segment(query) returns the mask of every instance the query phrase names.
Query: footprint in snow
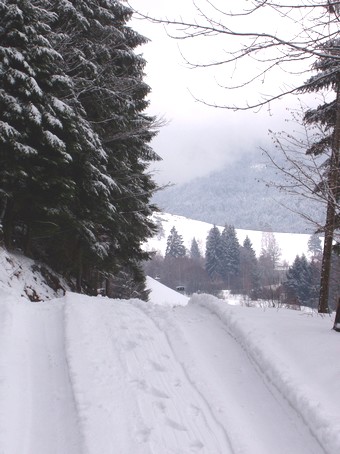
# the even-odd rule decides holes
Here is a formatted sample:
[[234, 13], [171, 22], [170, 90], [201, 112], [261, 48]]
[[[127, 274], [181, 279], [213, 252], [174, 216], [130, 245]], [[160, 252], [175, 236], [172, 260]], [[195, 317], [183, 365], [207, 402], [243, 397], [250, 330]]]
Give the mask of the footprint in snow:
[[193, 441], [190, 445], [191, 449], [196, 452], [203, 449], [204, 448], [204, 444], [200, 441], [198, 440]]
[[137, 379], [131, 379], [130, 382], [135, 385], [139, 390], [143, 390], [146, 391], [148, 386], [147, 385], [145, 380], [144, 379], [140, 379], [136, 378]]
[[151, 360], [149, 360], [150, 363], [155, 371], [160, 372], [166, 372], [167, 369], [163, 366], [156, 362]]
[[156, 401], [158, 402], [154, 402], [154, 406], [160, 410], [162, 414], [163, 413], [164, 414], [166, 410], [166, 404], [165, 406], [164, 402], [158, 401], [160, 402]]
[[174, 421], [169, 418], [166, 418], [166, 423], [171, 427], [176, 430], [181, 431], [187, 431], [187, 428], [184, 426]]
[[136, 348], [138, 344], [136, 342], [132, 341], [127, 341], [129, 342], [126, 342], [124, 346], [127, 351], [130, 351]]
[[148, 442], [149, 439], [151, 434], [152, 429], [148, 428], [143, 428], [145, 429], [138, 430], [136, 434], [136, 438], [138, 442], [142, 442], [144, 443]]
[[168, 399], [170, 398], [167, 394], [162, 391], [157, 389], [153, 387], [151, 387], [150, 391], [152, 395], [159, 398]]
[[196, 417], [200, 415], [201, 413], [201, 409], [198, 407], [194, 405], [190, 405], [189, 409], [189, 413], [194, 416]]

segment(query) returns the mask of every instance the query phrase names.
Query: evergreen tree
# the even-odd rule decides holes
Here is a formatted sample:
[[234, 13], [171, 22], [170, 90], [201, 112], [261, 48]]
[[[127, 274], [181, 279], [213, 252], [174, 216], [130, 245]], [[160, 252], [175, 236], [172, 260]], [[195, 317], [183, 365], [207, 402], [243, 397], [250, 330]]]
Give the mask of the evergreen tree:
[[1, 202], [3, 214], [4, 239], [7, 247], [11, 247], [14, 239], [16, 247], [24, 248], [26, 253], [31, 253], [31, 241], [35, 236], [46, 237], [53, 234], [56, 226], [74, 198], [76, 186], [74, 167], [74, 152], [86, 154], [86, 149], [101, 149], [100, 145], [88, 124], [80, 119], [75, 109], [65, 102], [65, 98], [71, 95], [73, 90], [73, 81], [63, 72], [61, 55], [56, 52], [51, 43], [56, 39], [56, 34], [51, 29], [54, 18], [39, 1], [20, 0], [0, 2], [0, 137], [1, 149], [0, 160]]
[[149, 216], [156, 209], [149, 201], [156, 186], [147, 170], [150, 162], [159, 158], [150, 147], [149, 143], [155, 134], [154, 119], [143, 113], [148, 104], [146, 97], [150, 89], [143, 81], [144, 59], [135, 52], [136, 47], [147, 40], [126, 26], [133, 12], [118, 1], [83, 1], [71, 2], [64, 0], [52, 2], [20, 0], [0, 2], [0, 178], [0, 220], [3, 230], [5, 244], [10, 246], [15, 231], [15, 245], [30, 250], [33, 237], [35, 253], [69, 276], [77, 278], [77, 286], [80, 291], [83, 277], [91, 281], [100, 269], [108, 275], [127, 269], [137, 276], [140, 269], [140, 262], [149, 256], [141, 247], [142, 243], [154, 233], [155, 227]]
[[167, 239], [167, 245], [165, 254], [165, 258], [177, 258], [184, 257], [186, 254], [186, 250], [183, 243], [183, 239], [181, 235], [177, 232], [176, 228], [173, 226]]
[[312, 269], [304, 254], [300, 257], [296, 256], [292, 266], [287, 271], [285, 286], [288, 290], [288, 301], [302, 305], [314, 307], [316, 304], [317, 294], [313, 285], [313, 274]]
[[220, 270], [222, 277], [227, 281], [228, 289], [235, 284], [235, 277], [239, 273], [240, 263], [240, 247], [234, 226], [230, 225], [226, 225], [221, 235], [221, 270]]
[[190, 258], [194, 260], [200, 260], [201, 258], [201, 254], [199, 249], [198, 244], [195, 238], [195, 236], [192, 240], [191, 244], [190, 253]]
[[[46, 192], [52, 188], [57, 197], [65, 198], [65, 185], [55, 177], [55, 169], [66, 167], [70, 159], [62, 137], [63, 122], [54, 95], [57, 90], [56, 77], [56, 61], [59, 57], [53, 50], [48, 42], [49, 24], [51, 17], [45, 10], [28, 0], [0, 2], [0, 141], [1, 147], [0, 166], [1, 195], [3, 211], [3, 223], [5, 246], [12, 247], [14, 229], [20, 228], [24, 243], [28, 242], [26, 238], [30, 225], [35, 218], [43, 222], [43, 211], [46, 207], [42, 198], [46, 198]], [[51, 186], [48, 184], [51, 177]]]
[[258, 261], [254, 250], [251, 241], [247, 235], [240, 250], [240, 270], [242, 278], [242, 287], [247, 294], [256, 297], [257, 291], [260, 286], [259, 278], [260, 280], [259, 272]]
[[119, 271], [115, 276], [110, 276], [107, 281], [106, 290], [106, 295], [111, 298], [128, 299], [137, 298], [142, 300], [147, 301], [150, 291], [146, 289], [146, 278], [144, 273], [138, 262], [135, 267], [131, 268], [128, 267], [122, 268]]
[[206, 242], [205, 267], [206, 270], [210, 278], [214, 280], [220, 275], [221, 265], [221, 235], [219, 230], [215, 224], [212, 229], [209, 231]]
[[314, 234], [312, 235], [311, 235], [308, 241], [308, 250], [310, 253], [312, 257], [312, 259], [321, 259], [322, 255], [322, 246], [321, 241], [319, 235], [315, 234]]
[[[150, 162], [159, 159], [148, 144], [155, 135], [153, 126], [155, 119], [142, 113], [148, 105], [147, 96], [150, 90], [143, 80], [144, 59], [135, 52], [136, 47], [146, 42], [145, 38], [126, 25], [132, 14], [131, 9], [120, 2], [103, 0], [96, 2], [81, 0], [71, 3], [65, 0], [56, 0], [53, 7], [59, 17], [54, 28], [61, 32], [61, 39], [56, 40], [55, 45], [64, 58], [66, 73], [72, 76], [75, 86], [75, 98], [80, 103], [86, 119], [92, 126], [94, 131], [98, 136], [105, 153], [105, 167], [104, 178], [109, 182], [106, 186], [109, 191], [109, 209], [90, 203], [89, 211], [94, 217], [94, 224], [98, 225], [96, 238], [105, 241], [107, 258], [100, 266], [110, 269], [116, 269], [122, 266], [135, 266], [136, 263], [149, 257], [140, 247], [143, 241], [154, 234], [155, 226], [149, 217], [156, 208], [149, 202], [156, 186], [147, 170]], [[80, 183], [84, 193], [78, 196], [87, 198], [86, 179]]]

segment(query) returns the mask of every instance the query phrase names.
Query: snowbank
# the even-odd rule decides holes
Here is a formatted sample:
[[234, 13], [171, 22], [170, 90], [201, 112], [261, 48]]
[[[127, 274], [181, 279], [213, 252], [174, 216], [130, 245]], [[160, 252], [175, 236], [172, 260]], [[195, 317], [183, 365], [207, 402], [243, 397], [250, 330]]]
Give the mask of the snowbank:
[[20, 297], [32, 301], [44, 301], [63, 296], [65, 292], [69, 288], [62, 278], [51, 271], [48, 267], [30, 259], [18, 253], [10, 253], [0, 247], [0, 291], [4, 294], [11, 295], [15, 298]]
[[148, 276], [146, 284], [147, 288], [151, 290], [149, 297], [149, 302], [157, 305], [168, 306], [172, 307], [180, 305], [186, 305], [190, 299], [188, 297], [165, 286], [156, 280]]
[[284, 309], [266, 309], [232, 306], [210, 295], [195, 295], [190, 299], [190, 304], [198, 304], [208, 308], [224, 322], [230, 332], [246, 351], [271, 384], [285, 397], [294, 410], [298, 412], [312, 432], [329, 454], [340, 453], [340, 414], [339, 410], [340, 394], [340, 353], [339, 334], [332, 330], [333, 323], [330, 317]]

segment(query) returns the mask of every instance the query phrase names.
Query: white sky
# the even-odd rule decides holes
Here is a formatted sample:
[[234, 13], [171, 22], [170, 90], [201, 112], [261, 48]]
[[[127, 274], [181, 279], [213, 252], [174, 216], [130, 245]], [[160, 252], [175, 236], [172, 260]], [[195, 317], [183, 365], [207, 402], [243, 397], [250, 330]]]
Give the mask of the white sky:
[[[198, 176], [202, 176], [221, 168], [245, 152], [257, 152], [260, 156], [259, 145], [270, 147], [268, 129], [279, 131], [285, 127], [285, 120], [289, 115], [286, 110], [287, 98], [272, 104], [270, 112], [264, 107], [261, 112], [235, 112], [205, 106], [194, 99], [191, 93], [210, 101], [221, 103], [229, 103], [233, 99], [237, 102], [246, 100], [257, 95], [254, 91], [241, 91], [220, 90], [216, 80], [229, 84], [235, 82], [229, 68], [192, 69], [187, 66], [181, 54], [182, 51], [190, 61], [201, 58], [214, 58], [214, 53], [220, 53], [229, 42], [222, 43], [218, 36], [213, 43], [209, 38], [177, 41], [169, 37], [163, 26], [140, 20], [133, 20], [130, 25], [152, 41], [140, 48], [147, 62], [146, 79], [152, 90], [150, 98], [150, 113], [164, 118], [167, 122], [153, 142], [153, 148], [164, 160], [156, 165], [155, 179], [160, 183], [182, 183]], [[172, 0], [168, 2], [157, 0], [130, 0], [130, 5], [143, 13], [159, 17], [193, 17], [193, 9], [191, 0]], [[277, 84], [275, 80], [269, 83]]]

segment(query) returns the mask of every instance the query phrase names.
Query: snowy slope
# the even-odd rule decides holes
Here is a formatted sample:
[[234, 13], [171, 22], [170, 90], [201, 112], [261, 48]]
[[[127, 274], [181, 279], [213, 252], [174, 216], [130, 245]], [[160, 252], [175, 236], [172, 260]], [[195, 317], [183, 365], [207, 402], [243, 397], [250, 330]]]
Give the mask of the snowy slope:
[[[182, 235], [185, 247], [190, 249], [192, 239], [195, 237], [203, 254], [205, 253], [205, 249], [206, 239], [209, 231], [213, 226], [207, 223], [186, 218], [182, 216], [173, 215], [166, 213], [160, 213], [154, 216], [157, 221], [162, 228], [162, 233], [155, 236], [148, 241], [146, 247], [149, 250], [155, 250], [164, 255], [166, 248], [166, 241], [172, 227], [174, 226], [180, 235]], [[308, 256], [308, 241], [311, 235], [305, 234], [298, 234], [274, 232], [275, 238], [282, 252], [281, 261], [286, 261], [290, 264], [292, 264], [296, 256], [304, 254]], [[262, 231], [236, 229], [237, 236], [241, 246], [247, 235], [252, 243], [256, 254], [259, 255], [261, 251]], [[221, 230], [224, 228], [219, 226]]]
[[340, 414], [338, 407], [340, 396], [339, 334], [331, 330], [331, 318], [280, 309], [262, 309], [234, 306], [208, 295], [195, 295], [188, 303], [185, 297], [163, 287], [159, 282], [149, 279], [151, 302], [113, 300], [68, 293], [62, 298], [40, 303], [31, 303], [10, 292], [0, 294], [0, 453], [5, 454], [242, 454], [336, 454], [340, 452]]
[[151, 289], [149, 297], [150, 302], [157, 305], [168, 306], [186, 305], [190, 299], [188, 297], [181, 294], [165, 286], [158, 281], [148, 276], [146, 282], [147, 288]]
[[0, 294], [5, 294], [12, 295], [16, 298], [20, 297], [25, 300], [28, 299], [36, 301], [52, 299], [64, 295], [66, 290], [70, 290], [68, 286], [61, 277], [54, 273], [45, 265], [34, 261], [18, 253], [10, 253], [0, 247]]

